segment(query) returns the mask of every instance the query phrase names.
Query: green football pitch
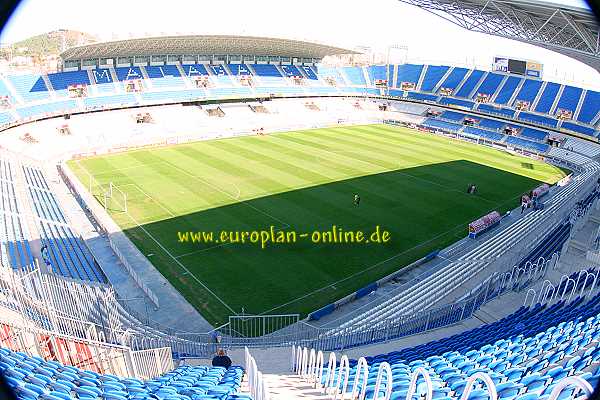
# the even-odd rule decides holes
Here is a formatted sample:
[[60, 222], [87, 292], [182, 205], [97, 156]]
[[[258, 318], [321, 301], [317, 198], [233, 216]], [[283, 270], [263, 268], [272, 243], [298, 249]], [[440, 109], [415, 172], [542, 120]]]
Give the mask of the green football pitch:
[[[68, 162], [86, 188], [93, 175], [92, 192], [103, 202], [101, 193], [112, 182], [115, 188], [108, 209], [115, 221], [156, 267], [210, 323], [221, 324], [235, 313], [261, 314], [309, 313], [409, 264], [436, 249], [440, 249], [465, 236], [468, 223], [492, 210], [503, 212], [518, 206], [520, 195], [543, 182], [554, 183], [565, 175], [564, 171], [541, 162], [485, 147], [387, 125], [371, 125], [322, 129], [205, 141], [167, 147], [139, 150]], [[313, 243], [313, 232], [328, 232], [334, 226], [347, 232], [363, 231], [367, 236], [378, 227], [390, 233], [389, 240], [354, 243]], [[298, 234], [294, 243], [252, 243], [249, 235], [243, 244], [238, 232], [269, 231], [272, 226], [274, 233]], [[213, 242], [205, 236], [201, 243], [183, 242], [184, 232], [214, 232]], [[469, 196], [465, 190], [470, 183], [476, 184], [479, 192]], [[217, 241], [222, 231], [233, 232], [221, 242]], [[123, 212], [123, 197], [119, 191], [127, 195], [127, 212]], [[354, 205], [354, 194], [360, 194], [360, 205]]]

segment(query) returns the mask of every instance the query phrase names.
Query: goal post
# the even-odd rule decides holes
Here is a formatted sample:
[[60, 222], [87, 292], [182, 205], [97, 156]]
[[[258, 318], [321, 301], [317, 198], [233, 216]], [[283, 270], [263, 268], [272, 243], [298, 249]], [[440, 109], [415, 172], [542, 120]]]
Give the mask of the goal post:
[[127, 194], [111, 181], [109, 184], [107, 189], [104, 193], [104, 206], [106, 210], [128, 213], [127, 202]]

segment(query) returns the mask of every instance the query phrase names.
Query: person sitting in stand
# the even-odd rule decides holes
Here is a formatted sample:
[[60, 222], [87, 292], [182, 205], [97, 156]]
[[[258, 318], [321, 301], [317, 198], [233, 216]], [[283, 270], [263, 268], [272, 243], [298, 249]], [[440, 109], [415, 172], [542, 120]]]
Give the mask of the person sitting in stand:
[[232, 364], [231, 358], [227, 356], [224, 349], [218, 349], [216, 354], [214, 358], [212, 360], [212, 366], [215, 367], [223, 367], [228, 369]]

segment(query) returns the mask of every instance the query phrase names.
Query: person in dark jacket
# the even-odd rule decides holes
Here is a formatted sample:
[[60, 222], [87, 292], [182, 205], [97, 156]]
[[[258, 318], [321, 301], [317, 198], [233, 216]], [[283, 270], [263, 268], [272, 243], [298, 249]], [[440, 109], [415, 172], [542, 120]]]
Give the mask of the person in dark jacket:
[[212, 360], [212, 366], [217, 367], [221, 367], [228, 368], [231, 366], [232, 362], [230, 358], [228, 357], [223, 349], [219, 349], [216, 354], [214, 358]]

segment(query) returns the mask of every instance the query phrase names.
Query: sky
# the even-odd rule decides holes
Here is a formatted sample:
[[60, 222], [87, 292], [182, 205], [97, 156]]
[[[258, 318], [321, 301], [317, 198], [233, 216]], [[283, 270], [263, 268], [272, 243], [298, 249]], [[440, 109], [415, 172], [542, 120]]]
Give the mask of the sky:
[[[499, 55], [542, 62], [544, 66], [544, 77], [564, 82], [600, 86], [600, 75], [591, 68], [562, 55], [533, 46], [505, 39], [469, 32], [427, 12], [395, 0], [304, 0], [300, 2], [229, 0], [225, 3], [205, 0], [169, 0], [166, 4], [144, 0], [24, 0], [0, 35], [0, 43], [11, 43], [38, 34], [62, 28], [82, 31], [93, 34], [103, 40], [122, 38], [171, 34], [222, 34], [267, 36], [307, 40], [350, 48], [365, 46], [384, 53], [388, 46], [399, 45], [408, 47], [407, 51], [391, 50], [392, 61], [402, 61], [474, 66], [489, 69], [494, 56]], [[588, 7], [583, 0], [555, 0], [551, 2], [582, 7]]]

